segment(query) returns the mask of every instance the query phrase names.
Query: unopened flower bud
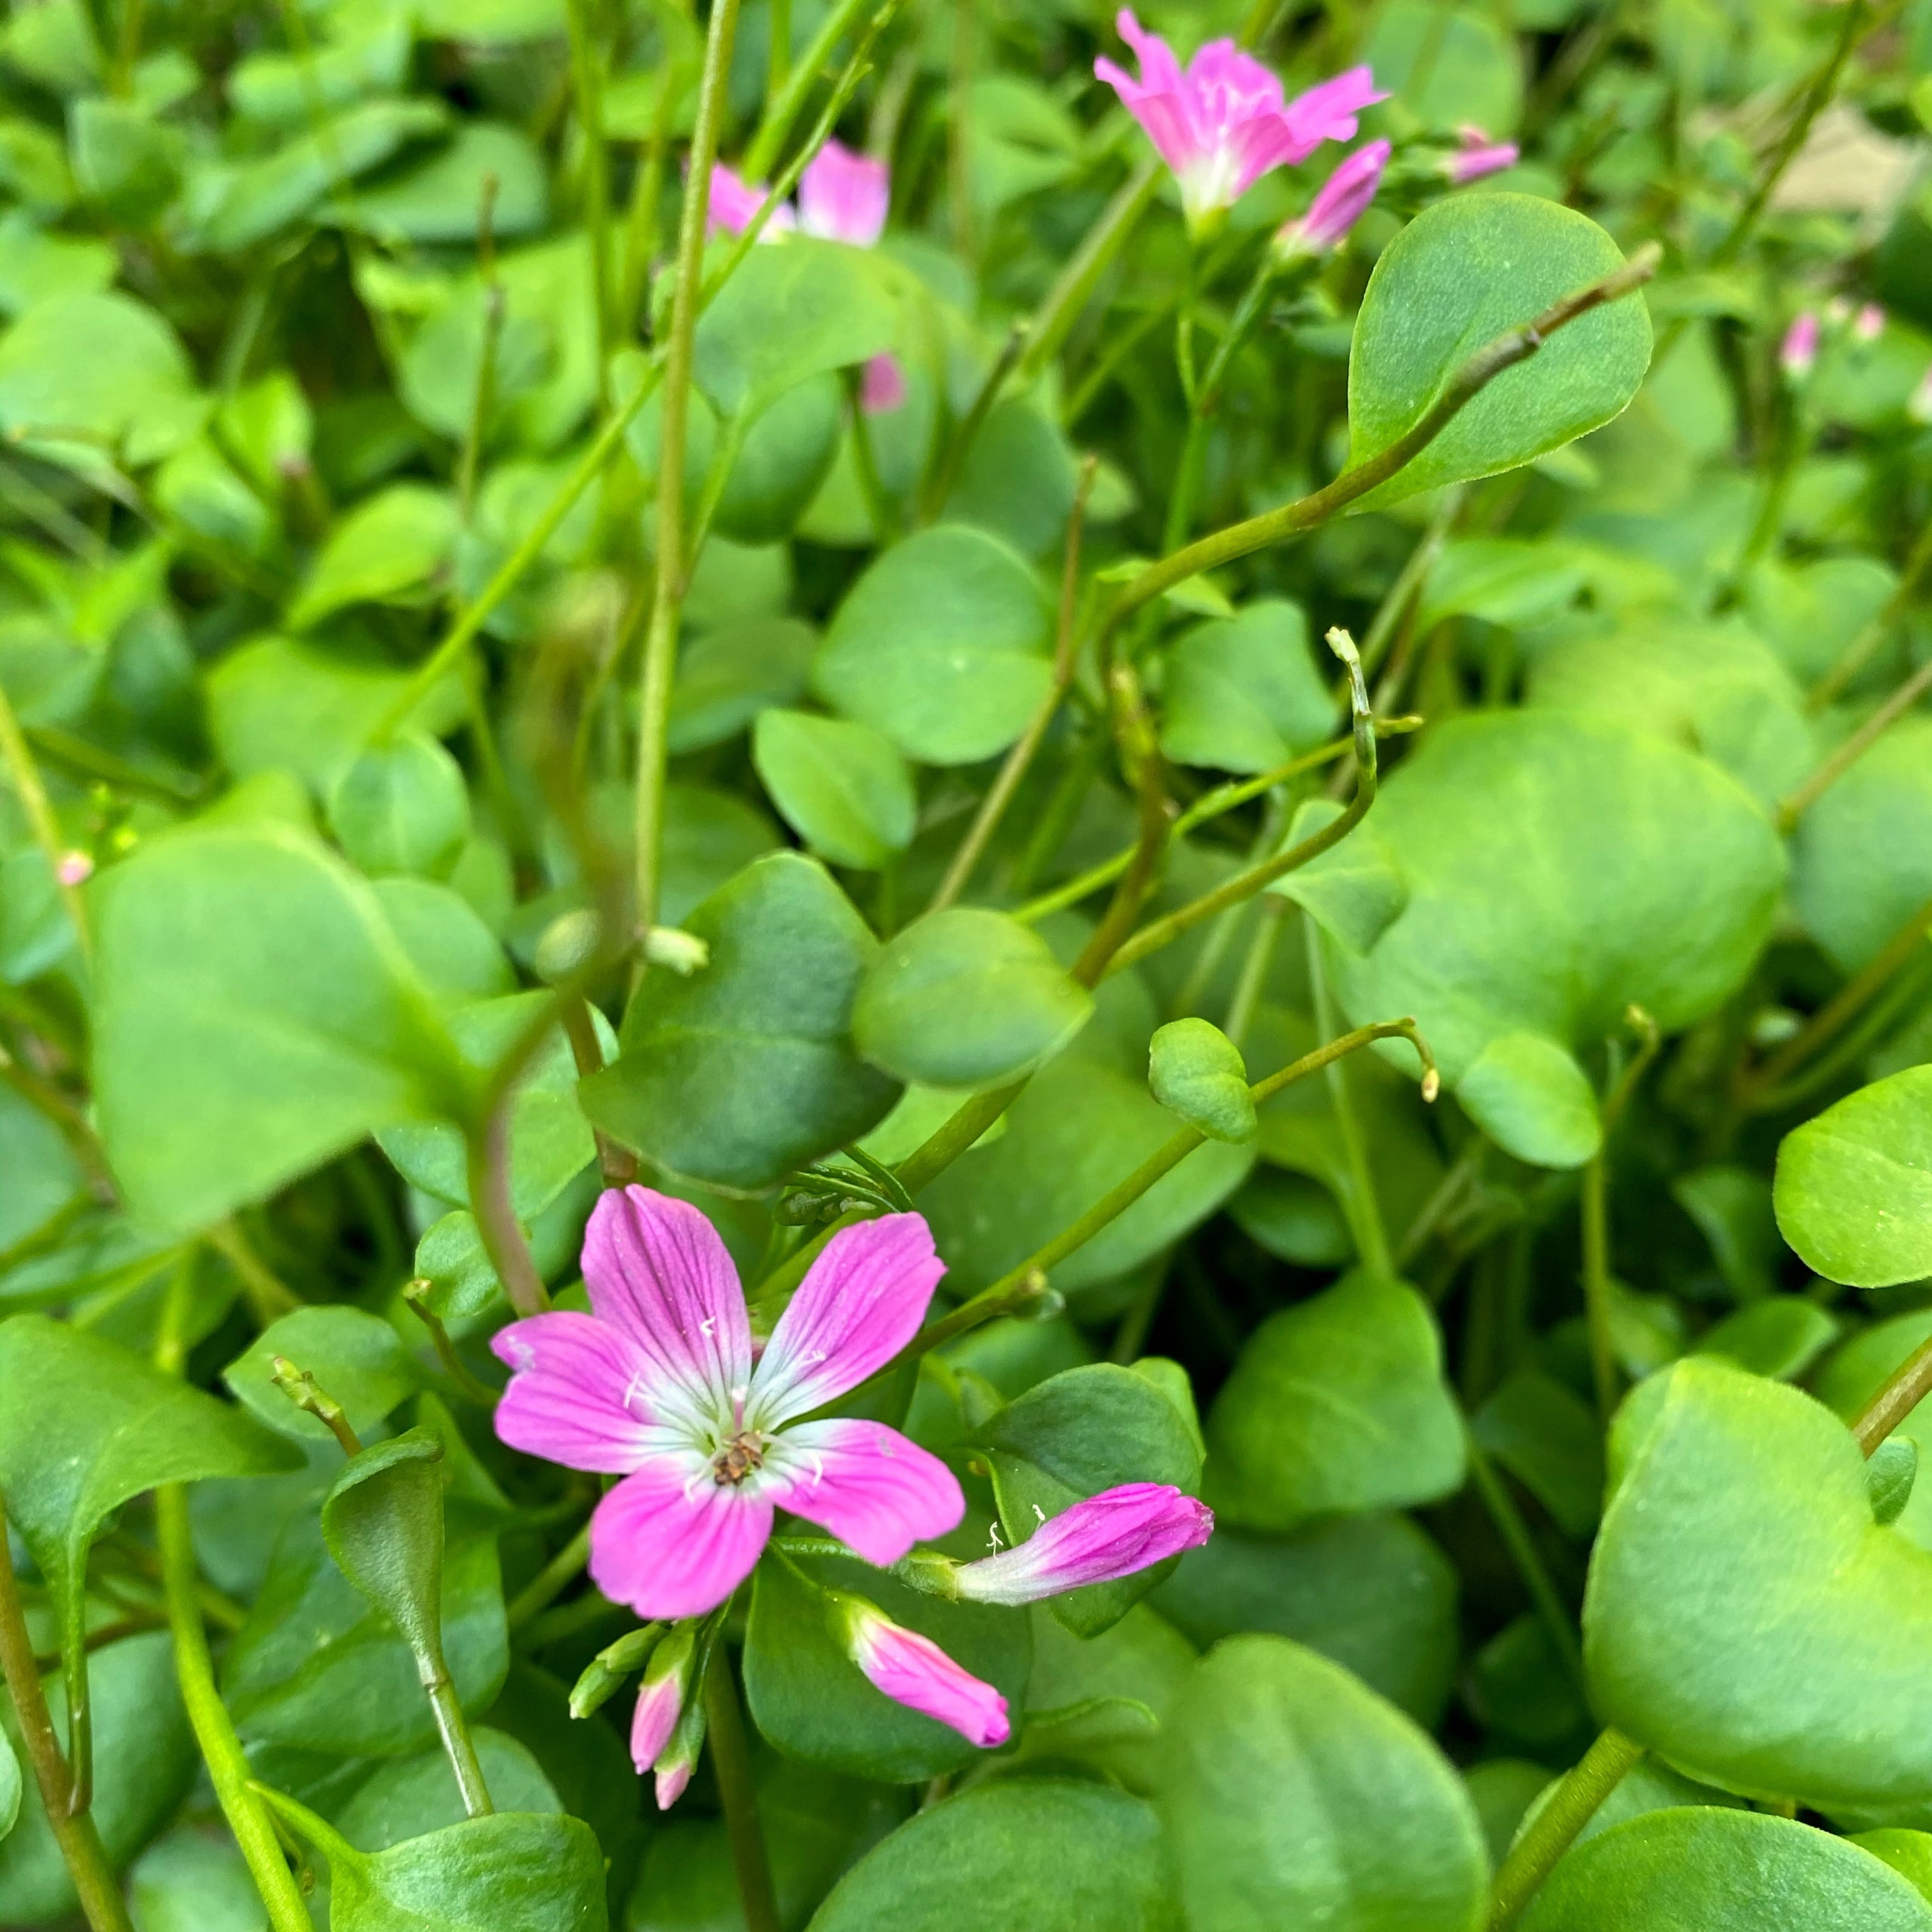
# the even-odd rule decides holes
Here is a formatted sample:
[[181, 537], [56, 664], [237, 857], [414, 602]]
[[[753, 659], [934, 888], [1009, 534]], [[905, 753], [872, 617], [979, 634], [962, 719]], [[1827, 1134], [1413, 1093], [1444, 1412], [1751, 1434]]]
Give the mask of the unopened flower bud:
[[1809, 375], [1816, 362], [1820, 342], [1820, 321], [1815, 311], [1801, 310], [1788, 327], [1780, 346], [1779, 362], [1787, 378], [1799, 382]]
[[1023, 1604], [1093, 1584], [1117, 1580], [1204, 1543], [1214, 1531], [1214, 1515], [1204, 1504], [1171, 1485], [1143, 1483], [1118, 1486], [1079, 1502], [1041, 1524], [1026, 1542], [992, 1556], [959, 1566], [951, 1579], [953, 1593], [966, 1600], [1011, 1605]]
[[1004, 1744], [1011, 1733], [1006, 1700], [996, 1689], [966, 1671], [928, 1638], [896, 1624], [864, 1599], [841, 1595], [833, 1597], [830, 1612], [834, 1627], [851, 1659], [874, 1687], [893, 1700], [950, 1727], [980, 1749]]
[[1370, 143], [1343, 161], [1318, 190], [1306, 214], [1285, 224], [1276, 234], [1273, 246], [1282, 261], [1329, 254], [1339, 247], [1372, 202], [1392, 149], [1386, 140]]
[[569, 1697], [569, 1709], [573, 1718], [583, 1718], [592, 1714], [612, 1696], [626, 1678], [643, 1667], [664, 1635], [663, 1625], [654, 1623], [629, 1632], [599, 1653], [580, 1677]]

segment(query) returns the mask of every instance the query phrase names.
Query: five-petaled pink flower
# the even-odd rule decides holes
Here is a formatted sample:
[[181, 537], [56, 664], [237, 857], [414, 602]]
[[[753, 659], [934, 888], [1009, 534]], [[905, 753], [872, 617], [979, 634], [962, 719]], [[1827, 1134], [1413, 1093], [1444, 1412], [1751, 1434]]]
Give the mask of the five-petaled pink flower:
[[1236, 202], [1258, 177], [1278, 166], [1302, 162], [1325, 140], [1346, 140], [1355, 136], [1360, 110], [1387, 97], [1375, 91], [1371, 72], [1366, 65], [1353, 68], [1286, 102], [1278, 77], [1226, 38], [1203, 45], [1184, 71], [1164, 39], [1143, 29], [1130, 8], [1123, 8], [1116, 18], [1117, 31], [1137, 56], [1142, 74], [1137, 81], [1104, 57], [1095, 62], [1095, 75], [1113, 87], [1177, 177], [1189, 226], [1195, 230]]
[[1515, 166], [1520, 158], [1519, 147], [1512, 142], [1492, 142], [1483, 128], [1466, 123], [1458, 130], [1459, 148], [1444, 159], [1442, 170], [1451, 183], [1462, 186]]
[[859, 1224], [835, 1235], [805, 1277], [755, 1364], [745, 1301], [731, 1259], [708, 1220], [689, 1204], [635, 1186], [605, 1192], [590, 1217], [582, 1260], [592, 1314], [554, 1311], [508, 1324], [491, 1345], [514, 1374], [495, 1414], [498, 1435], [509, 1445], [577, 1469], [621, 1475], [592, 1516], [589, 1570], [600, 1591], [648, 1619], [703, 1615], [725, 1602], [756, 1564], [780, 1509], [817, 1522], [876, 1566], [895, 1563], [918, 1540], [943, 1535], [961, 1521], [964, 1502], [957, 1480], [940, 1460], [884, 1424], [855, 1419], [804, 1420], [894, 1360], [918, 1330], [943, 1267], [922, 1217], [903, 1213]]
[[1392, 149], [1386, 140], [1370, 143], [1340, 163], [1317, 192], [1306, 214], [1284, 224], [1275, 236], [1274, 248], [1284, 261], [1300, 256], [1327, 254], [1339, 246], [1373, 202]]
[[1206, 1543], [1214, 1528], [1213, 1513], [1205, 1505], [1172, 1485], [1140, 1483], [1118, 1486], [1078, 1502], [1043, 1523], [1026, 1541], [998, 1554], [961, 1565], [950, 1574], [949, 1593], [969, 1600], [1004, 1605], [1025, 1604], [1088, 1585], [1116, 1580]]

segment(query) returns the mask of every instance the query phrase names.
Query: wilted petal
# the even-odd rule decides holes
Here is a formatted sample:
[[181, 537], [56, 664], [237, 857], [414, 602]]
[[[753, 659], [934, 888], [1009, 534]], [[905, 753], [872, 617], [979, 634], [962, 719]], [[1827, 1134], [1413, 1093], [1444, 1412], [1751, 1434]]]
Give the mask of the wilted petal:
[[995, 1555], [963, 1564], [952, 1575], [956, 1594], [970, 1600], [1011, 1605], [1028, 1603], [1085, 1586], [1118, 1580], [1205, 1543], [1214, 1527], [1212, 1512], [1198, 1501], [1169, 1484], [1135, 1484], [1117, 1487], [1076, 1503], [1040, 1526], [1026, 1542]]
[[595, 1315], [623, 1331], [645, 1358], [639, 1391], [654, 1420], [687, 1420], [695, 1428], [714, 1427], [749, 1384], [752, 1358], [749, 1320], [735, 1269], [716, 1231], [697, 1208], [635, 1185], [602, 1193], [590, 1217], [582, 1256], [584, 1275]]
[[1002, 1745], [1011, 1734], [1006, 1700], [996, 1689], [964, 1670], [930, 1639], [896, 1624], [862, 1599], [845, 1599], [849, 1654], [869, 1681], [888, 1697], [952, 1727], [980, 1749]]
[[803, 1516], [839, 1537], [868, 1561], [881, 1567], [897, 1562], [918, 1541], [943, 1536], [956, 1526], [964, 1515], [964, 1497], [956, 1478], [942, 1461], [885, 1424], [864, 1420], [841, 1419], [798, 1425], [780, 1434], [768, 1452], [760, 1491], [778, 1507]]
[[586, 1314], [559, 1310], [510, 1323], [493, 1337], [491, 1349], [513, 1373], [494, 1415], [498, 1438], [515, 1448], [575, 1469], [621, 1475], [637, 1467], [648, 1450], [650, 1419], [636, 1391], [648, 1367], [644, 1356], [621, 1330]]
[[648, 1619], [672, 1620], [703, 1615], [724, 1604], [752, 1570], [771, 1534], [773, 1504], [749, 1484], [739, 1486], [716, 1481], [708, 1454], [696, 1449], [657, 1456], [610, 1490], [591, 1518], [590, 1575], [602, 1594]]
[[866, 248], [875, 245], [884, 227], [890, 202], [890, 174], [886, 162], [850, 150], [835, 140], [828, 140], [804, 170], [799, 182], [799, 226], [806, 234]]
[[945, 1266], [936, 1255], [930, 1229], [922, 1216], [906, 1212], [862, 1223], [837, 1232], [815, 1261], [777, 1325], [755, 1371], [749, 1414], [758, 1426], [769, 1429], [814, 1409], [857, 1386], [897, 1356], [918, 1331]]

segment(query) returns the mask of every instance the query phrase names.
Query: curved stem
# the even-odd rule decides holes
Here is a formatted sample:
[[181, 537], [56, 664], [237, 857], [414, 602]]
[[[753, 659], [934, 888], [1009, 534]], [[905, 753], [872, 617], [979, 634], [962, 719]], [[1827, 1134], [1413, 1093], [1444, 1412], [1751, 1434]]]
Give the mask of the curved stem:
[[63, 877], [63, 850], [60, 831], [32, 752], [5, 691], [0, 688], [0, 764], [3, 764], [58, 894], [72, 924], [84, 961], [92, 963], [94, 935], [78, 885]]
[[1581, 1761], [1567, 1774], [1506, 1857], [1494, 1881], [1487, 1932], [1505, 1932], [1515, 1925], [1547, 1875], [1621, 1780], [1644, 1755], [1644, 1747], [1613, 1728], [1601, 1733]]
[[1619, 1381], [1611, 1312], [1612, 1287], [1610, 1272], [1606, 1156], [1601, 1149], [1583, 1169], [1580, 1199], [1582, 1276], [1593, 1384], [1600, 1421], [1607, 1427], [1617, 1403]]
[[507, 1606], [506, 1614], [508, 1629], [513, 1635], [533, 1621], [586, 1567], [590, 1549], [590, 1527], [587, 1521], [556, 1555], [553, 1556]]
[[1776, 822], [1780, 833], [1789, 834], [1812, 804], [1857, 763], [1890, 725], [1932, 687], [1932, 663], [1927, 663], [1899, 686], [1872, 714], [1780, 804]]

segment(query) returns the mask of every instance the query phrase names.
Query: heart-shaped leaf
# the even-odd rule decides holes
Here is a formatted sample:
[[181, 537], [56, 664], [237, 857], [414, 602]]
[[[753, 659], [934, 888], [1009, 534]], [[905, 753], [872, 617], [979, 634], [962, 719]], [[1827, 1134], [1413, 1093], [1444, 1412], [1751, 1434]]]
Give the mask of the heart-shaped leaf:
[[1211, 1138], [1235, 1143], [1251, 1140], [1259, 1129], [1257, 1113], [1249, 1088], [1244, 1060], [1238, 1048], [1211, 1023], [1193, 1017], [1168, 1023], [1155, 1032], [1149, 1048], [1149, 1088], [1160, 1104]]
[[450, 558], [460, 521], [454, 501], [447, 493], [419, 484], [399, 483], [363, 501], [332, 533], [317, 557], [300, 593], [289, 608], [288, 622], [296, 630], [308, 629], [332, 613], [355, 603], [420, 598]]
[[1319, 1925], [1337, 1932], [1474, 1932], [1485, 1911], [1488, 1861], [1475, 1810], [1455, 1770], [1414, 1723], [1327, 1660], [1281, 1638], [1251, 1635], [1226, 1639], [1204, 1659], [1178, 1697], [1168, 1724], [1160, 1800], [1186, 1924], [1192, 1932], [1242, 1932], [1260, 1926]]
[[879, 869], [911, 841], [915, 827], [917, 801], [911, 774], [893, 741], [868, 724], [794, 710], [771, 708], [758, 715], [753, 734], [753, 759], [760, 780], [780, 813], [816, 854], [834, 864], [869, 870]]
[[1247, 605], [1236, 617], [1198, 625], [1178, 639], [1168, 658], [1161, 706], [1161, 749], [1175, 762], [1245, 774], [1269, 771], [1324, 741], [1337, 728], [1337, 708], [1310, 653], [1306, 616], [1299, 605], [1282, 600], [1264, 600]]
[[1613, 1438], [1614, 1487], [1592, 1558], [1584, 1612], [1585, 1649], [1594, 1703], [1601, 1717], [1705, 1781], [1752, 1795], [1796, 1796], [1820, 1807], [1877, 1807], [1932, 1798], [1932, 1694], [1922, 1665], [1932, 1635], [1932, 1555], [1874, 1519], [1865, 1463], [1848, 1429], [1811, 1397], [1708, 1358], [1690, 1358], [1643, 1386], [1620, 1414]]
[[299, 1407], [273, 1382], [275, 1358], [285, 1356], [342, 1406], [351, 1428], [360, 1435], [371, 1432], [423, 1383], [423, 1377], [389, 1323], [362, 1309], [343, 1304], [299, 1308], [273, 1321], [222, 1374], [229, 1389], [256, 1418], [282, 1435], [312, 1443], [334, 1441], [333, 1434], [321, 1420]]
[[[1404, 228], [1378, 258], [1356, 320], [1349, 368], [1350, 463], [1358, 465], [1394, 443], [1423, 418], [1466, 358], [1507, 331], [1528, 323], [1554, 302], [1615, 270], [1623, 260], [1615, 243], [1594, 221], [1558, 202], [1512, 193], [1491, 192], [1439, 200]], [[1529, 361], [1498, 376], [1406, 467], [1356, 506], [1380, 506], [1457, 480], [1491, 475], [1524, 463], [1611, 420], [1630, 403], [1649, 365], [1652, 331], [1641, 296], [1629, 296], [1588, 314], [1549, 338]]]

